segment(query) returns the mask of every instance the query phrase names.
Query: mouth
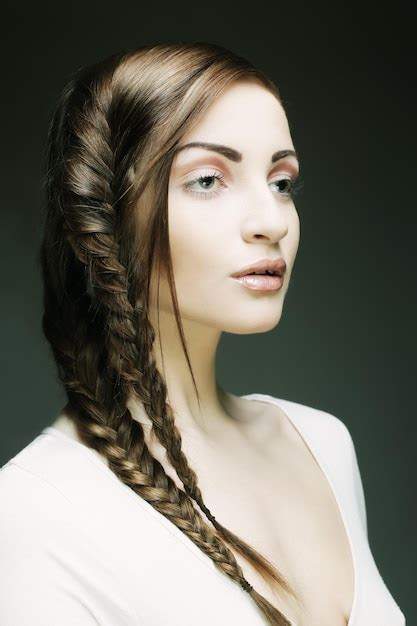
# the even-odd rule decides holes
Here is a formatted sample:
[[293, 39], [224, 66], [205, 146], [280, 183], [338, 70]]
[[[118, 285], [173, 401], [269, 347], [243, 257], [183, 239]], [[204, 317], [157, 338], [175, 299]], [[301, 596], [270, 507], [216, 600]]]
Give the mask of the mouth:
[[284, 259], [281, 257], [274, 260], [271, 260], [267, 258], [259, 260], [259, 261], [238, 271], [231, 275], [233, 278], [239, 278], [250, 275], [253, 276], [260, 276], [258, 275], [268, 276], [283, 277], [286, 270], [286, 264]]

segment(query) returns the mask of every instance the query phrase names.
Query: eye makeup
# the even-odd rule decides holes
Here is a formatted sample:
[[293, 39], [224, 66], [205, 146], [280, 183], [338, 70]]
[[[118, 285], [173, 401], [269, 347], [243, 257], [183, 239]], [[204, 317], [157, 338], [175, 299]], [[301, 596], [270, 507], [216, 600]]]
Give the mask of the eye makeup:
[[[227, 185], [224, 181], [225, 175], [216, 171], [209, 170], [203, 171], [200, 175], [190, 180], [185, 182], [182, 186], [185, 192], [199, 198], [208, 199], [212, 197], [217, 196], [221, 193], [223, 188], [227, 188]], [[271, 181], [268, 185], [278, 185], [277, 190], [279, 195], [288, 198], [293, 198], [300, 187], [300, 175], [298, 173], [291, 176], [284, 176]], [[209, 189], [206, 187], [202, 187], [202, 185], [210, 185], [210, 181], [216, 185], [217, 181], [217, 189]]]

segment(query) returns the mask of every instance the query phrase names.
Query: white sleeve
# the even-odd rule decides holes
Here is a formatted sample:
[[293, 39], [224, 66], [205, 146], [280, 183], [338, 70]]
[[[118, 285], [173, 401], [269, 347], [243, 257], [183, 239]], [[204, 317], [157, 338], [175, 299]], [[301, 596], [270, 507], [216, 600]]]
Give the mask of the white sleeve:
[[117, 607], [114, 598], [117, 593], [117, 581], [112, 585], [103, 581], [100, 564], [88, 542], [88, 536], [84, 534], [72, 512], [72, 504], [52, 485], [18, 466], [9, 465], [0, 469], [0, 626], [114, 626], [131, 626], [134, 622], [121, 605]]

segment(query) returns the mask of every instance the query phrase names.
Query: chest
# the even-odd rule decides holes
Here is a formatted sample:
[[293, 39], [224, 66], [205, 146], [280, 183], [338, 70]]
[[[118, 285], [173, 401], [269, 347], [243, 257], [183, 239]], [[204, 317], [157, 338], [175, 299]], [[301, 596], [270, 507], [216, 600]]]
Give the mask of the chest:
[[328, 480], [303, 441], [295, 432], [290, 432], [287, 440], [280, 439], [279, 454], [275, 442], [263, 445], [261, 456], [252, 450], [236, 450], [231, 460], [211, 465], [209, 480], [201, 475], [200, 483], [205, 503], [218, 520], [266, 558], [284, 575], [299, 597], [301, 604], [281, 590], [272, 589], [237, 551], [231, 548], [248, 581], [296, 626], [346, 626], [352, 607], [354, 591], [354, 573], [350, 547], [339, 508]]

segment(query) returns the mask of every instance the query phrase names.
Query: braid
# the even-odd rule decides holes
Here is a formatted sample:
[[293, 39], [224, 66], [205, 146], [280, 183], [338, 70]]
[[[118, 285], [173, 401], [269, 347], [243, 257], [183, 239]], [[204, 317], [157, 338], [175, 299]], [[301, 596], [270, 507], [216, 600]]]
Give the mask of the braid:
[[[93, 132], [99, 133], [101, 152], [87, 153], [91, 162], [94, 158], [94, 170], [103, 173], [95, 178], [96, 186], [90, 185], [90, 198], [84, 189], [84, 204], [94, 205], [95, 212], [90, 214], [87, 231], [85, 223], [79, 222], [75, 204], [67, 210], [65, 223], [68, 241], [77, 260], [86, 265], [95, 296], [101, 307], [106, 331], [103, 337], [107, 356], [106, 375], [110, 377], [114, 403], [104, 407], [97, 401], [95, 387], [81, 375], [84, 370], [81, 354], [76, 358], [73, 350], [64, 362], [59, 356], [63, 369], [74, 372], [77, 376], [64, 380], [72, 409], [79, 416], [83, 427], [82, 436], [89, 444], [107, 457], [110, 469], [126, 484], [175, 524], [226, 573], [241, 584], [247, 591], [251, 588], [233, 554], [204, 522], [187, 494], [178, 488], [159, 462], [151, 454], [146, 444], [142, 425], [134, 419], [126, 406], [131, 386], [141, 389], [141, 400], [152, 409], [152, 397], [141, 386], [142, 372], [134, 365], [140, 360], [136, 341], [147, 334], [136, 332], [134, 324], [137, 316], [137, 328], [141, 329], [143, 313], [141, 307], [133, 308], [127, 297], [127, 278], [125, 269], [119, 260], [119, 247], [111, 231], [114, 226], [112, 179], [112, 152], [109, 145], [110, 130], [103, 107], [96, 104], [93, 112], [83, 111], [84, 134], [80, 136], [80, 150], [85, 158], [83, 162], [74, 159], [71, 165], [69, 180], [80, 180], [80, 169], [85, 167], [87, 148]], [[44, 328], [51, 339], [50, 317], [44, 316]], [[89, 125], [90, 115], [94, 115], [94, 124]], [[75, 184], [71, 191], [76, 195]], [[163, 419], [158, 426], [163, 429]], [[154, 335], [151, 329], [151, 342]]]
[[[45, 283], [43, 330], [52, 347], [60, 376], [67, 393], [73, 419], [81, 439], [108, 459], [110, 469], [128, 486], [180, 529], [208, 556], [221, 571], [240, 584], [251, 596], [273, 626], [289, 626], [288, 620], [252, 587], [225, 541], [286, 590], [293, 593], [287, 582], [264, 557], [219, 523], [204, 504], [197, 477], [183, 453], [181, 435], [176, 426], [172, 410], [167, 401], [167, 389], [152, 354], [155, 332], [148, 318], [145, 299], [140, 296], [132, 305], [130, 276], [122, 259], [119, 216], [116, 207], [131, 185], [128, 174], [122, 174], [114, 138], [111, 121], [114, 106], [114, 71], [119, 61], [116, 57], [93, 81], [85, 72], [78, 81], [72, 81], [64, 92], [52, 122], [49, 136], [47, 185], [50, 228], [46, 229], [41, 254]], [[139, 399], [151, 421], [152, 429], [185, 488], [179, 488], [148, 448], [142, 425], [134, 419], [127, 405], [132, 393]], [[71, 153], [60, 170], [53, 167], [71, 143]], [[194, 505], [195, 501], [217, 531], [206, 523]], [[50, 251], [58, 243], [63, 253], [54, 258]], [[59, 291], [63, 282], [65, 295]]]
[[[291, 593], [292, 591], [285, 579], [281, 576], [267, 559], [243, 541], [236, 535], [218, 522], [204, 503], [202, 493], [198, 486], [198, 479], [195, 472], [190, 466], [182, 449], [182, 439], [175, 422], [171, 408], [165, 401], [167, 391], [165, 383], [156, 367], [155, 360], [150, 360], [149, 377], [150, 381], [148, 388], [154, 389], [158, 388], [161, 393], [155, 394], [155, 401], [160, 403], [153, 410], [144, 402], [145, 409], [152, 422], [152, 429], [155, 433], [158, 440], [166, 449], [167, 457], [183, 484], [186, 492], [197, 504], [223, 538], [231, 545], [254, 566], [258, 565], [266, 576], [270, 577], [287, 591]], [[249, 588], [242, 586], [246, 590], [252, 590], [249, 584]], [[156, 416], [163, 415], [163, 419], [156, 418]], [[151, 337], [153, 332], [151, 329]]]

